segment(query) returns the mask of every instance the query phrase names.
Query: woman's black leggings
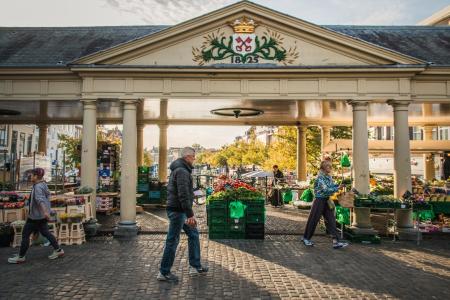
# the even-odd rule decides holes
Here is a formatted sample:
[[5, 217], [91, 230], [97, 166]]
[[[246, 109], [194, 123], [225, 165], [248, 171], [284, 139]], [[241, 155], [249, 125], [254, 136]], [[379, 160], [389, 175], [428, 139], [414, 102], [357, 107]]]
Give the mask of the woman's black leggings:
[[55, 250], [60, 249], [56, 239], [49, 231], [48, 224], [46, 219], [38, 220], [34, 220], [28, 219], [24, 227], [22, 234], [22, 239], [19, 254], [22, 258], [26, 253], [29, 247], [30, 241], [30, 236], [35, 232], [40, 232], [51, 244]]
[[304, 239], [310, 240], [314, 233], [317, 225], [322, 215], [324, 217], [325, 223], [327, 230], [333, 237], [337, 239], [339, 238], [337, 233], [336, 224], [336, 220], [334, 210], [330, 209], [327, 202], [329, 198], [315, 198], [312, 205], [304, 233]]

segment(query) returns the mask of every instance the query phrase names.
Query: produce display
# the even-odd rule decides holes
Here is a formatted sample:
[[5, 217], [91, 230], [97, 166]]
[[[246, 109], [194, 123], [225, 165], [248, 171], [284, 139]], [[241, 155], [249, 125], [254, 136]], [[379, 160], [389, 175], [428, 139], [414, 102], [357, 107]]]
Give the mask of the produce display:
[[25, 206], [25, 202], [29, 197], [29, 195], [21, 193], [18, 193], [14, 191], [1, 191], [0, 194], [0, 209], [19, 209], [24, 207]]
[[219, 182], [214, 185], [214, 193], [207, 198], [207, 223], [209, 227], [209, 239], [264, 239], [265, 205], [264, 195], [251, 186], [239, 180], [234, 180], [221, 178]]
[[80, 213], [71, 214], [65, 213], [63, 213], [59, 215], [59, 216], [61, 223], [80, 223], [83, 219], [85, 216], [84, 214]]
[[214, 186], [214, 193], [208, 197], [207, 202], [208, 203], [212, 201], [220, 201], [243, 200], [264, 200], [264, 195], [248, 184], [243, 182], [239, 180], [223, 180]]

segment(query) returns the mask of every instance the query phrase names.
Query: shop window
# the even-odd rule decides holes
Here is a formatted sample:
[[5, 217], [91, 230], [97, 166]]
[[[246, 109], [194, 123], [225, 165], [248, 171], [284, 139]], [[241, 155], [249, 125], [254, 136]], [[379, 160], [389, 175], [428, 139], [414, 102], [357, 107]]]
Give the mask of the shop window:
[[0, 146], [5, 147], [9, 146], [8, 145], [8, 126], [6, 125], [0, 125]]
[[27, 151], [28, 155], [31, 155], [33, 142], [33, 136], [31, 133], [28, 137], [27, 142]]
[[11, 153], [17, 153], [17, 147], [18, 137], [18, 133], [17, 131], [13, 131], [12, 134], [11, 149]]
[[25, 140], [25, 133], [21, 132], [23, 133], [20, 133], [20, 145], [19, 143], [20, 147], [19, 147], [20, 149], [22, 154], [25, 154], [26, 153], [25, 149], [26, 145]]

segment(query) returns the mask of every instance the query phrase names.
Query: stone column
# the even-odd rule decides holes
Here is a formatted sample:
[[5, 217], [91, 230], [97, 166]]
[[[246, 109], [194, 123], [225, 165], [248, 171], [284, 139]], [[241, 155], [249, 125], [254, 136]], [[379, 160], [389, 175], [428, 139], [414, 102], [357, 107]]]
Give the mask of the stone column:
[[408, 111], [409, 101], [401, 101], [389, 100], [387, 103], [393, 107], [394, 117], [394, 196], [399, 198], [407, 191], [412, 192], [411, 181], [411, 169], [410, 146], [409, 134], [408, 115]]
[[[431, 180], [435, 177], [434, 160], [434, 154], [432, 153], [426, 153], [428, 154], [423, 154], [424, 170], [424, 176], [425, 180]], [[424, 140], [427, 141], [433, 140], [433, 126], [424, 126], [423, 130], [424, 132]]]
[[[352, 105], [353, 116], [352, 133], [352, 143], [353, 153], [352, 157], [353, 173], [354, 177], [353, 184], [354, 188], [361, 194], [369, 194], [369, 165], [368, 142], [367, 110], [368, 106], [368, 101], [349, 100], [348, 104]], [[351, 228], [355, 234], [373, 235], [378, 233], [372, 227], [370, 218], [371, 212], [370, 208], [360, 207], [355, 207], [353, 210], [353, 222]]]
[[136, 223], [136, 197], [137, 175], [137, 161], [136, 156], [137, 138], [136, 109], [137, 101], [133, 100], [123, 100], [123, 123], [122, 146], [121, 169], [121, 180], [120, 221], [114, 235], [117, 236], [132, 236], [137, 234], [138, 230]]
[[353, 166], [354, 180], [353, 185], [356, 189], [356, 190], [362, 194], [369, 194], [369, 166], [368, 143], [367, 111], [368, 102], [364, 101], [356, 101], [352, 100], [348, 102], [352, 106], [353, 114], [353, 128], [352, 126], [353, 134], [353, 153], [352, 157], [353, 161]]
[[168, 109], [168, 99], [160, 99], [160, 119], [163, 123], [159, 125], [160, 134], [159, 135], [159, 159], [158, 166], [159, 182], [167, 182], [168, 147], [167, 144], [167, 132], [168, 126], [167, 121], [168, 117], [167, 113]]
[[138, 124], [137, 127], [137, 166], [143, 166], [144, 164], [144, 144], [143, 146], [144, 131], [145, 125], [143, 124]]
[[48, 124], [44, 124], [40, 123], [42, 124], [37, 124], [37, 126], [39, 130], [38, 149], [37, 152], [46, 155], [47, 153], [47, 138], [48, 128]]
[[307, 126], [297, 126], [297, 170], [296, 168], [297, 174], [297, 180], [301, 181], [305, 181], [307, 178], [307, 163], [306, 140]]
[[321, 126], [321, 146], [322, 156], [323, 154], [323, 150], [326, 145], [331, 141], [331, 128], [333, 127], [327, 126]]
[[97, 129], [96, 127], [97, 119], [96, 115], [97, 111], [97, 107], [96, 100], [82, 100], [83, 106], [83, 118], [82, 141], [81, 166], [81, 186], [89, 187], [93, 189], [91, 207], [93, 219], [96, 220], [96, 199], [97, 177]]
[[162, 182], [167, 182], [167, 172], [168, 156], [167, 135], [167, 131], [168, 125], [164, 124], [160, 124], [159, 127], [160, 132], [159, 139], [159, 169], [158, 167], [159, 175], [159, 181]]

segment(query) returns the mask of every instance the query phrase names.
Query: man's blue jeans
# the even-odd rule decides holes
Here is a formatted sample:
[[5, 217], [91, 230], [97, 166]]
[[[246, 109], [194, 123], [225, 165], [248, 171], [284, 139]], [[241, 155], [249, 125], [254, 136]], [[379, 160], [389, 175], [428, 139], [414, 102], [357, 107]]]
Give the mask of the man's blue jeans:
[[198, 230], [185, 224], [187, 218], [186, 214], [182, 212], [168, 211], [167, 213], [170, 222], [162, 259], [160, 269], [161, 274], [166, 275], [170, 273], [170, 270], [174, 262], [177, 247], [179, 243], [181, 231], [183, 228], [188, 237], [189, 264], [195, 268], [201, 268], [200, 255], [200, 243]]

